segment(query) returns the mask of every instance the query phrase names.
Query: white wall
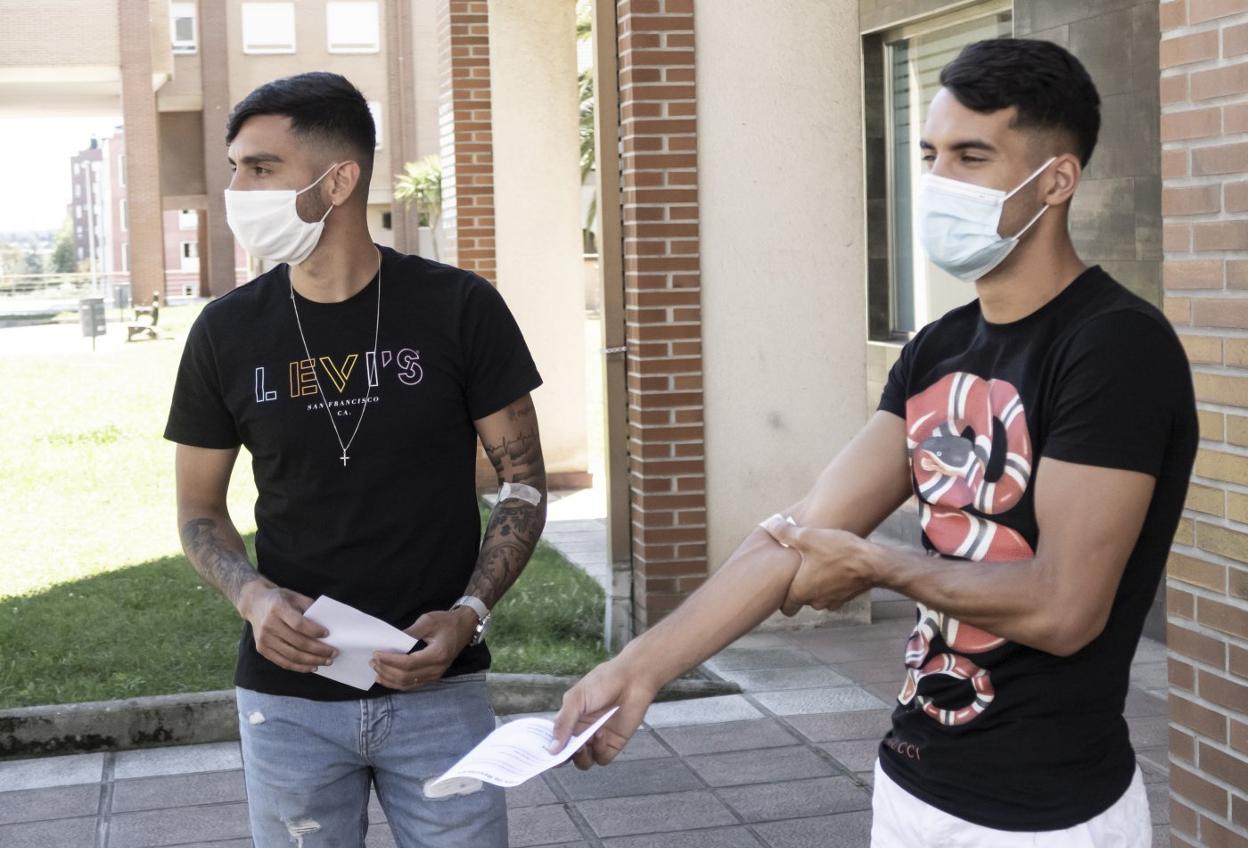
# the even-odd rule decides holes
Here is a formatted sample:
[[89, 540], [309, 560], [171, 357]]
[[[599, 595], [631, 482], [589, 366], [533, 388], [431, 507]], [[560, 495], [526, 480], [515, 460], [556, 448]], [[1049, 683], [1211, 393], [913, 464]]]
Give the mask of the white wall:
[[570, 0], [489, 0], [496, 240], [498, 287], [519, 322], [545, 383], [534, 395], [539, 416], [544, 454], [549, 472], [587, 470], [584, 326], [584, 280], [579, 209], [580, 184], [574, 5]]
[[718, 568], [758, 521], [801, 498], [822, 468], [865, 421], [866, 348], [864, 198], [858, 10], [856, 0], [788, 0], [784, 5], [746, 0], [700, 0], [695, 7], [702, 265], [709, 551], [711, 569]]

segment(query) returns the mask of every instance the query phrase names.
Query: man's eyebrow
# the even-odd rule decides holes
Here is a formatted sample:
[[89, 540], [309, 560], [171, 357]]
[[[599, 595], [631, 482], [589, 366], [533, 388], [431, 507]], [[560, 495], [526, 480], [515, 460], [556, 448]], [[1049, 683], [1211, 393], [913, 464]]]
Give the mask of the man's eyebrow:
[[[985, 152], [995, 153], [999, 150], [993, 145], [981, 139], [966, 139], [949, 145], [949, 148], [954, 151], [977, 150]], [[926, 151], [934, 151], [936, 147], [926, 140], [922, 138], [919, 142], [920, 148]]]
[[[249, 166], [266, 163], [282, 163], [284, 160], [279, 156], [275, 154], [263, 152], [242, 157], [241, 164], [245, 166]], [[233, 158], [226, 156], [230, 164], [236, 164]]]

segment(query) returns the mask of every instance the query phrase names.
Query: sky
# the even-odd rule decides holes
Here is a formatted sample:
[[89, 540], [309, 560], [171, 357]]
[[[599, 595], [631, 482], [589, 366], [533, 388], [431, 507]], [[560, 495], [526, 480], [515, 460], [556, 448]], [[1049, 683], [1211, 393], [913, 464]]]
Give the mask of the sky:
[[3, 190], [0, 194], [0, 232], [59, 229], [64, 220], [71, 193], [69, 159], [75, 153], [89, 146], [92, 135], [109, 136], [121, 118], [96, 117], [86, 118], [62, 117], [31, 118], [0, 117], [0, 162], [4, 165], [6, 176]]

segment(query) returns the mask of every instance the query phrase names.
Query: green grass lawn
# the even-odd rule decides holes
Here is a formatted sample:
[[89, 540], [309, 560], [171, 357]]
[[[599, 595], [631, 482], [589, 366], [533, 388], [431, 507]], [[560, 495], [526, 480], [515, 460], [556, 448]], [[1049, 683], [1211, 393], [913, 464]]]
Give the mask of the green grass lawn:
[[[0, 489], [6, 496], [0, 515], [0, 536], [6, 545], [0, 569], [0, 708], [229, 688], [241, 621], [214, 589], [203, 584], [179, 552], [174, 513], [173, 446], [161, 438], [183, 335], [198, 307], [162, 308], [161, 326], [174, 333], [177, 340], [106, 346], [93, 355], [85, 342], [73, 350], [25, 352], [5, 348], [0, 360], [0, 384], [7, 388], [9, 402], [0, 408], [0, 426], [9, 447], [0, 468]], [[606, 656], [600, 640], [604, 598], [597, 584], [543, 543], [521, 579], [498, 608], [490, 640], [497, 670], [579, 674]], [[230, 489], [230, 514], [251, 545], [255, 493], [248, 456], [241, 456]]]

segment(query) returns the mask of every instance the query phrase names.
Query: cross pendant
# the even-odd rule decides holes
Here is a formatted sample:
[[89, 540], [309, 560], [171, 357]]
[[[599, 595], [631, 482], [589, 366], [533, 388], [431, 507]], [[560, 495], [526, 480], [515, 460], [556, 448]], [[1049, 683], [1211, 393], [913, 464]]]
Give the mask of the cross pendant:
[[349, 457], [344, 449], [343, 455], [340, 458], [345, 469]]

